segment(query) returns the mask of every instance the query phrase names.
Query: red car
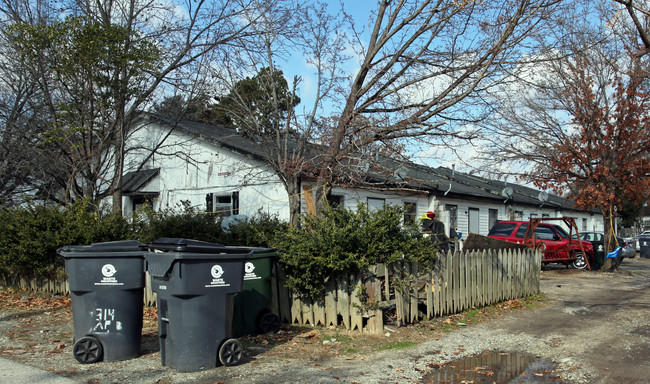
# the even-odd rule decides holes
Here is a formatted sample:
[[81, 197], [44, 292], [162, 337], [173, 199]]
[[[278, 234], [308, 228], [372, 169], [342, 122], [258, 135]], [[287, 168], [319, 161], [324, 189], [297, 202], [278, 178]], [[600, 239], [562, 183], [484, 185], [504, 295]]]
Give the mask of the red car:
[[[583, 269], [588, 267], [584, 257], [583, 250], [587, 255], [590, 265], [593, 265], [593, 257], [594, 253], [592, 244], [586, 241], [582, 242], [582, 248], [574, 233], [573, 240], [563, 227], [555, 224], [542, 222], [537, 225], [533, 234], [529, 234], [529, 242], [533, 239], [537, 247], [541, 247], [544, 251], [542, 263], [562, 263], [567, 265], [571, 264], [575, 269]], [[526, 238], [529, 222], [523, 221], [497, 221], [488, 233], [488, 236], [494, 238], [520, 244], [526, 243]]]

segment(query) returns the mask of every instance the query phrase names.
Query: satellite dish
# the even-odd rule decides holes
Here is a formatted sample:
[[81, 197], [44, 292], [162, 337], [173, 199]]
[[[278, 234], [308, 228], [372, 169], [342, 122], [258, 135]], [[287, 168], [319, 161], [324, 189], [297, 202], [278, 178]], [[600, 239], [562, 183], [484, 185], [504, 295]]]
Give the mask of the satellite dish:
[[395, 175], [402, 180], [405, 180], [408, 176], [408, 170], [406, 167], [400, 166], [394, 172]]
[[222, 220], [221, 225], [223, 232], [228, 233], [230, 232], [230, 226], [238, 224], [247, 222], [248, 218], [244, 215], [233, 215], [227, 217]]
[[513, 193], [513, 189], [510, 187], [506, 187], [501, 191], [501, 195], [507, 199], [511, 198]]
[[541, 191], [538, 195], [538, 200], [539, 200], [543, 203], [547, 201], [548, 199], [548, 193], [544, 191]]
[[538, 195], [538, 199], [541, 203], [540, 208], [544, 206], [544, 205], [548, 199], [548, 193], [544, 191], [540, 191]]

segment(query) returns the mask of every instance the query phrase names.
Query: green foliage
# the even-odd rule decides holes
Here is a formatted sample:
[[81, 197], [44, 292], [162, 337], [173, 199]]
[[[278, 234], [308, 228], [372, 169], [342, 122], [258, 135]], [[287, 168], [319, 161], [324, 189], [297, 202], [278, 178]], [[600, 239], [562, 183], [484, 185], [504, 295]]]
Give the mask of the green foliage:
[[300, 98], [292, 95], [282, 71], [275, 69], [273, 73], [269, 67], [261, 69], [255, 77], [247, 77], [237, 82], [229, 94], [219, 99], [219, 103], [214, 106], [212, 110], [205, 113], [204, 119], [220, 124], [242, 128], [245, 132], [252, 131], [265, 131], [270, 132], [276, 128], [282, 119], [286, 118], [287, 113], [300, 102]]
[[[80, 86], [75, 91], [86, 97], [93, 96], [93, 103], [100, 103], [109, 108], [117, 99], [128, 100], [142, 92], [141, 77], [146, 77], [155, 70], [161, 55], [160, 50], [151, 42], [139, 36], [137, 32], [116, 24], [106, 24], [93, 22], [83, 17], [69, 17], [64, 20], [55, 22], [50, 25], [14, 24], [10, 29], [13, 43], [24, 53], [27, 59], [36, 62], [45, 54], [49, 59], [50, 70], [57, 74], [58, 80], [69, 86]], [[63, 110], [76, 108], [71, 105]]]
[[203, 214], [186, 204], [176, 211], [154, 212], [149, 207], [128, 218], [112, 212], [102, 210], [83, 201], [65, 208], [40, 206], [40, 205], [16, 208], [0, 207], [0, 270], [25, 274], [37, 274], [46, 275], [63, 266], [63, 259], [55, 253], [58, 248], [68, 245], [87, 245], [101, 242], [136, 239], [146, 244], [163, 237], [173, 237], [193, 239], [228, 245], [257, 246], [269, 247], [277, 232], [286, 230], [287, 224], [270, 215], [261, 213], [250, 220], [231, 226], [229, 233], [224, 233], [221, 228], [221, 218], [210, 214]]
[[221, 221], [219, 217], [213, 214], [200, 212], [185, 201], [179, 209], [171, 209], [161, 212], [155, 212], [149, 207], [144, 210], [146, 224], [137, 240], [147, 244], [159, 238], [186, 238], [216, 243], [220, 242], [223, 236], [223, 232], [220, 225]]
[[251, 219], [232, 224], [228, 232], [223, 231], [221, 224], [223, 218], [216, 215], [200, 212], [185, 202], [179, 209], [162, 212], [153, 212], [150, 207], [145, 209], [140, 217], [133, 220], [133, 225], [137, 225], [138, 222], [143, 223], [140, 230], [138, 240], [144, 243], [149, 243], [159, 238], [186, 238], [233, 246], [270, 247], [278, 231], [286, 231], [288, 225], [280, 220], [275, 216], [261, 212]]
[[0, 268], [8, 271], [26, 274], [47, 274], [62, 266], [62, 260], [57, 255], [56, 251], [59, 247], [72, 244], [79, 245], [130, 238], [133, 234], [131, 227], [127, 220], [116, 214], [99, 212], [83, 200], [65, 209], [40, 206], [30, 206], [23, 208], [0, 208]]
[[[286, 266], [289, 287], [295, 291], [313, 298], [321, 297], [330, 278], [337, 272], [355, 272], [372, 264], [417, 260], [421, 262], [432, 260], [435, 254], [432, 243], [421, 236], [417, 228], [401, 225], [403, 213], [401, 208], [390, 206], [371, 213], [362, 203], [356, 211], [333, 209], [324, 210], [322, 217], [305, 216], [303, 228], [290, 227], [275, 216], [261, 212], [251, 219], [233, 224], [227, 234], [222, 230], [220, 216], [198, 212], [187, 203], [175, 210], [154, 213], [149, 207], [128, 218], [101, 210], [85, 202], [80, 202], [67, 208], [36, 206], [16, 208], [0, 208], [0, 270], [25, 274], [48, 274], [63, 266], [63, 260], [55, 253], [58, 248], [68, 245], [85, 245], [109, 241], [136, 239], [146, 244], [163, 237], [187, 238], [228, 245], [272, 247], [281, 249], [281, 260]], [[366, 306], [373, 304], [363, 300]]]
[[223, 244], [231, 245], [267, 247], [271, 247], [275, 240], [281, 234], [289, 230], [289, 224], [281, 220], [275, 215], [260, 211], [256, 216], [249, 220], [237, 223], [230, 226], [230, 231], [224, 234], [221, 240]]
[[648, 199], [647, 197], [641, 201], [637, 201], [625, 197], [621, 197], [621, 203], [618, 210], [618, 213], [622, 219], [620, 225], [623, 227], [633, 227], [641, 222], [641, 213], [643, 206], [647, 203]]
[[280, 257], [286, 268], [289, 288], [303, 295], [313, 298], [321, 297], [326, 288], [327, 283], [334, 274], [342, 272], [356, 272], [370, 265], [378, 263], [392, 263], [401, 260], [427, 262], [433, 259], [435, 254], [432, 243], [423, 237], [415, 226], [402, 226], [403, 208], [387, 205], [382, 209], [371, 213], [365, 204], [359, 204], [356, 211], [326, 208], [322, 213], [322, 217], [312, 215], [304, 217], [304, 225], [300, 228], [293, 227], [279, 237], [275, 247], [281, 250]]

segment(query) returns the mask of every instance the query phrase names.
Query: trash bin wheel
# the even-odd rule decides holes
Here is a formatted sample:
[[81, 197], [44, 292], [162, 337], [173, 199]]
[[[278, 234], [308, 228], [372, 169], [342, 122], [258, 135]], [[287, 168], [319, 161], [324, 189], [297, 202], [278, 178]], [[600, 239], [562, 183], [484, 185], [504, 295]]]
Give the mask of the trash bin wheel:
[[79, 363], [86, 364], [90, 364], [95, 363], [101, 360], [103, 356], [103, 347], [101, 343], [97, 338], [90, 336], [86, 336], [81, 338], [74, 343], [73, 349], [73, 353], [75, 358]]
[[243, 347], [241, 343], [236, 339], [227, 339], [221, 346], [218, 353], [219, 361], [225, 366], [232, 366], [237, 364], [241, 360], [243, 353]]
[[280, 330], [281, 322], [279, 316], [272, 313], [265, 313], [260, 319], [259, 324], [259, 328], [262, 334], [270, 332], [276, 333]]

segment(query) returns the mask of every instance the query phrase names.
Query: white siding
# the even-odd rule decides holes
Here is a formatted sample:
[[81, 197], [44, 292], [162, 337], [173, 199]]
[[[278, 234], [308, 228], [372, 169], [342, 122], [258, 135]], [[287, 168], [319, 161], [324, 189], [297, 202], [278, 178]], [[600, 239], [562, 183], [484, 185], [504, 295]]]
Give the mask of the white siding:
[[[182, 134], [174, 132], [168, 137], [162, 150], [166, 155], [157, 155], [147, 164], [147, 168], [161, 168], [160, 175], [146, 187], [146, 191], [156, 191], [161, 194], [154, 203], [154, 210], [180, 209], [182, 201], [187, 201], [200, 212], [206, 212], [206, 195], [210, 193], [217, 195], [229, 195], [233, 192], [239, 192], [239, 213], [251, 217], [261, 211], [276, 215], [281, 219], [289, 221], [289, 214], [287, 194], [278, 177], [266, 165], [239, 154], [199, 140], [193, 140]], [[154, 126], [150, 125], [140, 133], [154, 137], [163, 137], [165, 133]], [[137, 163], [143, 154], [134, 154], [129, 160], [132, 165]], [[131, 208], [127, 199], [124, 203], [125, 213]], [[149, 140], [141, 140], [141, 142], [156, 142]]]
[[[146, 168], [161, 168], [160, 174], [140, 191], [145, 192], [158, 192], [159, 196], [154, 202], [154, 210], [179, 209], [182, 201], [187, 201], [199, 211], [204, 212], [206, 208], [206, 195], [210, 193], [217, 195], [239, 193], [239, 213], [251, 217], [260, 211], [276, 215], [283, 220], [289, 221], [288, 196], [281, 181], [268, 166], [251, 158], [187, 135], [154, 125], [147, 125], [133, 133], [129, 140], [134, 146], [153, 147], [165, 138], [165, 144], [160, 147], [160, 153], [150, 159]], [[383, 199], [386, 204], [403, 205], [407, 203], [415, 204], [417, 217], [421, 217], [428, 211], [434, 211], [445, 225], [448, 236], [450, 231], [450, 212], [444, 208], [449, 205], [457, 206], [457, 220], [454, 229], [466, 238], [469, 232], [469, 209], [478, 209], [477, 233], [485, 236], [490, 229], [489, 214], [490, 209], [497, 210], [498, 220], [510, 220], [516, 212], [523, 221], [533, 217], [575, 217], [578, 228], [582, 231], [582, 218], [587, 219], [588, 230], [603, 230], [602, 215], [592, 215], [571, 210], [563, 211], [545, 206], [536, 207], [523, 206], [511, 201], [503, 202], [474, 199], [449, 198], [416, 191], [386, 191], [355, 188], [349, 189], [333, 188], [331, 194], [343, 197], [344, 208], [356, 210], [358, 201], [366, 203], [369, 199]], [[130, 153], [126, 160], [127, 168], [125, 172], [130, 172], [149, 151], [136, 151]], [[124, 197], [123, 210], [128, 213], [131, 206], [130, 198]], [[306, 202], [303, 194], [301, 200], [302, 213], [306, 213]], [[313, 187], [313, 183], [303, 182], [302, 188], [309, 187]]]

